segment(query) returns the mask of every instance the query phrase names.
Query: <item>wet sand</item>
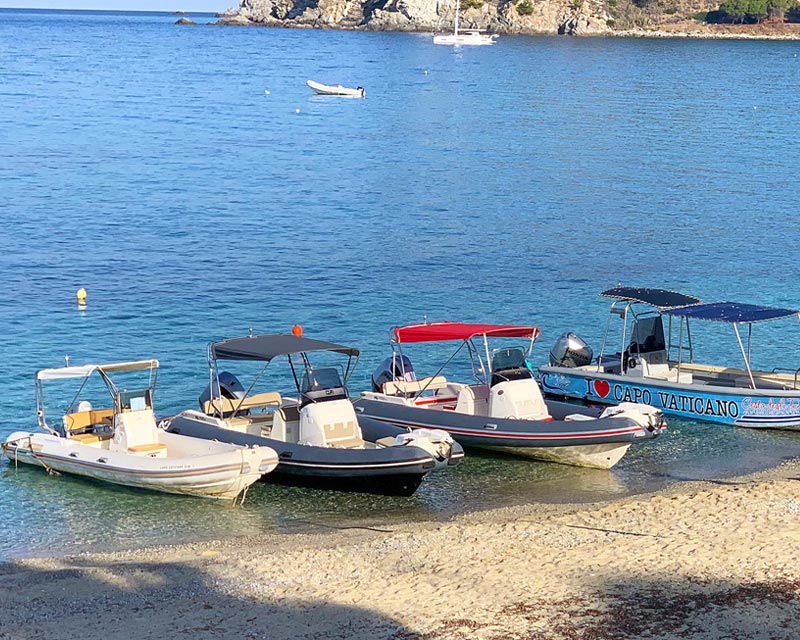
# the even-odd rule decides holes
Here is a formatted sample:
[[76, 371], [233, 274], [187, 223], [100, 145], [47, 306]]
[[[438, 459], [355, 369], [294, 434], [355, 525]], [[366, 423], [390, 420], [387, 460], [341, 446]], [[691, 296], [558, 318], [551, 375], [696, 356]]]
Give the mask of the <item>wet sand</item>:
[[680, 484], [660, 493], [591, 505], [529, 505], [461, 515], [446, 522], [419, 522], [360, 528], [321, 528], [317, 534], [268, 535], [197, 544], [48, 559], [24, 559], [0, 565], [0, 638], [253, 638], [362, 638], [611, 639], [615, 638], [796, 639], [800, 603], [800, 463], [794, 461], [764, 474], [722, 482]]

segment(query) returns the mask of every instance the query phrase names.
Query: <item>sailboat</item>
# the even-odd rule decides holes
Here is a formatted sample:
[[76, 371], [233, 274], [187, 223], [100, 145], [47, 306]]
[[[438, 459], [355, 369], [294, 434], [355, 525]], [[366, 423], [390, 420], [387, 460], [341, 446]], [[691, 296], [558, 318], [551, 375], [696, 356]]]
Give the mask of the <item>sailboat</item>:
[[465, 29], [459, 30], [460, 6], [461, 0], [456, 0], [456, 10], [454, 28], [453, 34], [439, 35], [435, 35], [433, 40], [434, 44], [447, 45], [492, 45], [499, 36], [496, 34], [483, 34], [480, 30], [474, 29]]

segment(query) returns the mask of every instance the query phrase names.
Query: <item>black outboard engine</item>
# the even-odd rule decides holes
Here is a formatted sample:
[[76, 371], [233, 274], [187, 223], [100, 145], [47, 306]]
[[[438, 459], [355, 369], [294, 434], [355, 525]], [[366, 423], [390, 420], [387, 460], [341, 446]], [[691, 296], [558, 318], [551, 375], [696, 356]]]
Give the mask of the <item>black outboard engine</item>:
[[[199, 400], [201, 410], [203, 410], [205, 403], [214, 398], [222, 397], [234, 400], [243, 398], [246, 391], [236, 376], [229, 372], [220, 372], [219, 377], [219, 388], [217, 388], [217, 378], [213, 377], [212, 383], [208, 385], [200, 395]], [[247, 411], [242, 411], [239, 415], [246, 415]], [[221, 416], [226, 418], [230, 414]]]
[[550, 352], [550, 366], [557, 366], [574, 368], [591, 364], [593, 356], [593, 352], [590, 346], [582, 339], [574, 333], [568, 332], [561, 335], [557, 340]]
[[416, 377], [413, 366], [410, 360], [407, 356], [393, 355], [382, 362], [375, 370], [372, 375], [372, 387], [374, 392], [380, 392], [384, 383], [390, 381], [397, 380], [414, 381]]

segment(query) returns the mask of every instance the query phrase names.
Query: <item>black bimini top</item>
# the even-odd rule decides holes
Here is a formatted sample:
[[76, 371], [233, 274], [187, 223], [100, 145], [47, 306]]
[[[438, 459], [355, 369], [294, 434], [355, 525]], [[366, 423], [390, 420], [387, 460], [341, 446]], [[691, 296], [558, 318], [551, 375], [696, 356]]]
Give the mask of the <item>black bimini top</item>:
[[699, 304], [687, 307], [669, 309], [662, 311], [666, 315], [729, 323], [751, 323], [762, 322], [784, 318], [800, 313], [796, 310], [733, 302], [717, 302], [715, 303]]
[[355, 356], [359, 355], [359, 350], [355, 348], [297, 336], [290, 334], [269, 334], [228, 339], [211, 345], [211, 353], [213, 358], [217, 360], [234, 360], [269, 361], [276, 357], [306, 352], [326, 351], [339, 353], [350, 356]]
[[619, 286], [599, 293], [602, 297], [613, 298], [619, 300], [645, 304], [662, 309], [669, 309], [675, 307], [683, 307], [689, 305], [695, 305], [701, 302], [701, 300], [693, 296], [663, 289]]

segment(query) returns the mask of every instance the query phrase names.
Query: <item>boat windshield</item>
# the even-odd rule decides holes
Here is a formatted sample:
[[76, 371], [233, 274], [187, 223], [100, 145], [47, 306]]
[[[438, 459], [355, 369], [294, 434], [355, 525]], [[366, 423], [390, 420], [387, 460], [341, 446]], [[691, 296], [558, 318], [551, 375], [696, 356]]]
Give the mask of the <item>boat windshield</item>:
[[531, 378], [532, 374], [527, 365], [524, 348], [518, 347], [510, 347], [493, 350], [491, 362], [492, 377], [491, 384], [492, 386], [500, 382], [521, 379]]
[[631, 340], [628, 348], [630, 352], [647, 353], [666, 350], [666, 346], [662, 319], [660, 315], [655, 316], [637, 318], [633, 325]]
[[509, 348], [495, 349], [492, 355], [492, 371], [517, 368], [522, 367], [526, 367], [525, 354], [523, 349], [519, 347], [513, 347]]
[[304, 402], [316, 402], [348, 398], [347, 391], [342, 381], [342, 375], [338, 367], [325, 367], [317, 368], [307, 367], [304, 371], [300, 384], [299, 389]]
[[124, 390], [119, 392], [117, 401], [118, 405], [118, 410], [123, 411], [136, 411], [148, 409], [152, 409], [153, 405], [152, 398], [152, 388], [142, 388], [144, 389]]
[[305, 370], [301, 384], [301, 392], [325, 390], [324, 389], [338, 388], [343, 386], [341, 376], [337, 368], [333, 367], [324, 367], [322, 368], [308, 368]]

